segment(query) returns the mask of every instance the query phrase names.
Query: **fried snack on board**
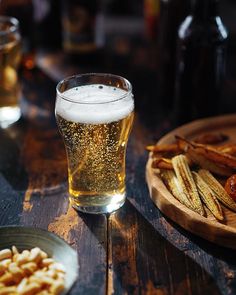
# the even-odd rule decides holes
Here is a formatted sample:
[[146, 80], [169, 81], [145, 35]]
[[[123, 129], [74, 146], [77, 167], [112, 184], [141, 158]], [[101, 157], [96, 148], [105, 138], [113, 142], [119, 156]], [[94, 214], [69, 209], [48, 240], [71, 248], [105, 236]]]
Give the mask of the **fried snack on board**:
[[[211, 144], [215, 143], [219, 144], [229, 138], [225, 135], [212, 135], [206, 134], [202, 138], [200, 137], [196, 140], [188, 140], [177, 135], [176, 138], [176, 143], [170, 144], [164, 144], [153, 146], [147, 146], [147, 150], [151, 151], [152, 163], [152, 168], [159, 168], [161, 177], [167, 187], [174, 197], [187, 207], [204, 216], [204, 211], [203, 202], [217, 220], [222, 221], [224, 218], [221, 206], [219, 201], [231, 210], [236, 211], [236, 204], [221, 185], [222, 177], [229, 177], [236, 172], [236, 157], [231, 155], [236, 152], [236, 144], [232, 143], [214, 146]], [[211, 173], [220, 177], [219, 181], [215, 178]], [[208, 142], [207, 144], [197, 143], [196, 141]]]
[[230, 155], [226, 153], [222, 152], [211, 146], [196, 143], [192, 141], [189, 141], [181, 137], [177, 136], [176, 137], [176, 138], [180, 148], [184, 152], [188, 152], [186, 151], [190, 148], [194, 149], [196, 153], [203, 156], [207, 159], [212, 161], [220, 165], [221, 165], [234, 169], [236, 169], [236, 157]]
[[171, 159], [169, 159], [161, 157], [160, 158], [156, 157], [152, 162], [152, 168], [156, 168], [163, 169], [173, 170], [173, 167]]
[[[186, 155], [188, 159], [190, 167], [194, 163], [203, 168], [208, 170], [217, 175], [222, 176], [228, 177], [236, 172], [236, 168], [227, 167], [227, 162], [226, 165], [222, 164], [226, 162], [218, 163], [213, 159], [209, 159], [208, 154], [207, 156], [208, 151], [203, 152], [197, 148], [194, 141], [189, 141], [181, 137], [177, 136], [177, 143], [168, 145], [168, 144], [165, 145], [147, 146], [147, 150], [151, 151], [153, 152], [152, 157], [156, 159], [153, 162], [153, 168], [160, 168], [173, 169], [170, 163], [170, 159], [165, 156], [169, 153], [175, 152], [175, 155], [180, 154], [180, 151]], [[206, 146], [206, 148], [211, 148], [217, 151], [218, 154], [226, 154], [230, 155], [236, 153], [236, 144], [228, 144], [228, 145], [213, 147]], [[201, 148], [203, 147], [201, 144]], [[172, 154], [171, 159], [173, 155]]]
[[199, 192], [201, 198], [207, 207], [215, 217], [216, 219], [220, 220], [220, 221], [224, 219], [221, 206], [220, 205], [212, 190], [210, 189], [208, 185], [198, 173], [193, 171], [192, 173], [193, 177], [194, 180]]
[[194, 139], [194, 142], [204, 144], [219, 144], [224, 142], [229, 139], [228, 135], [226, 135], [222, 133], [205, 133], [200, 135]]
[[234, 174], [230, 176], [226, 181], [224, 185], [224, 187], [226, 191], [235, 202], [236, 200], [236, 174]]
[[174, 171], [172, 170], [163, 169], [161, 172], [161, 176], [165, 183], [167, 187], [176, 199], [184, 205], [193, 210], [195, 210], [194, 209], [186, 194], [184, 193], [183, 189], [180, 184], [178, 180]]
[[228, 154], [234, 156], [236, 155], [236, 144], [224, 144], [226, 145], [218, 146], [217, 145], [217, 150], [219, 150], [220, 151]]
[[173, 158], [172, 159], [172, 163], [178, 180], [192, 207], [193, 207], [194, 211], [198, 212], [200, 215], [204, 216], [204, 211], [199, 195], [198, 191], [190, 170], [187, 159], [185, 155], [178, 155]]
[[227, 207], [235, 212], [236, 212], [236, 204], [233, 200], [228, 194], [222, 186], [216, 179], [209, 171], [204, 169], [200, 169], [198, 173], [204, 180], [210, 188], [214, 193], [218, 200], [224, 204]]
[[189, 159], [200, 167], [210, 171], [215, 174], [219, 175], [220, 176], [224, 176], [228, 177], [233, 174], [234, 170], [234, 169], [217, 164], [213, 161], [208, 159], [203, 155], [198, 153], [196, 149], [191, 146], [193, 145], [189, 145], [185, 153], [185, 154], [187, 157]]
[[146, 149], [149, 151], [156, 153], [173, 153], [177, 154], [181, 152], [181, 149], [180, 149], [178, 144], [176, 143], [172, 144], [166, 144], [154, 145], [150, 145], [146, 146]]

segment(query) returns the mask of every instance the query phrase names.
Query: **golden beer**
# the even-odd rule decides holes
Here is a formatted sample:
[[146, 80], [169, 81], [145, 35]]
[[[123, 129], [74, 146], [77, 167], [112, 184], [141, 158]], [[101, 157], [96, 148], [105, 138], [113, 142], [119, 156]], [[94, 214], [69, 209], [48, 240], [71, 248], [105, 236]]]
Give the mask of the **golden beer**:
[[21, 57], [21, 53], [20, 36], [18, 30], [18, 23], [16, 19], [12, 18], [4, 17], [0, 17], [0, 126], [5, 127], [19, 119], [20, 115], [19, 100], [20, 87], [19, 87], [17, 71], [20, 63]]
[[[71, 199], [72, 205], [80, 210], [93, 213], [108, 212], [112, 211], [120, 207], [124, 203], [125, 197], [125, 156], [127, 143], [134, 117], [132, 96], [128, 97], [125, 102], [113, 102], [113, 106], [110, 102], [101, 104], [103, 93], [106, 101], [110, 95], [114, 97], [114, 92], [119, 93], [119, 89], [112, 87], [103, 87], [100, 91], [96, 85], [92, 86], [79, 87], [68, 91], [67, 95], [73, 97], [77, 90], [78, 96], [82, 93], [83, 97], [87, 91], [89, 97], [93, 95], [96, 102], [100, 100], [100, 103], [80, 105], [74, 105], [68, 101], [60, 104], [60, 98], [57, 98], [56, 109], [56, 117], [58, 126], [63, 138], [67, 154], [68, 162], [69, 193]], [[101, 91], [100, 95], [96, 93]], [[122, 90], [122, 94], [126, 93]], [[118, 98], [116, 93], [115, 98]]]

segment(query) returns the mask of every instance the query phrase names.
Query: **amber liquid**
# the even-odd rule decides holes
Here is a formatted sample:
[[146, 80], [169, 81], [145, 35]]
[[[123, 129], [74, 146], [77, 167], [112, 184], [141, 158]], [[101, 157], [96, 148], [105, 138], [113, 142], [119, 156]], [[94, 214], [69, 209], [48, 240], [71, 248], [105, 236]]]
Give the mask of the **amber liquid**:
[[59, 115], [56, 115], [58, 125], [63, 137], [67, 153], [68, 161], [69, 185], [69, 192], [75, 206], [82, 207], [106, 207], [115, 203], [119, 203], [123, 204], [125, 197], [125, 153], [129, 134], [131, 129], [134, 115], [133, 112], [126, 117], [118, 121], [104, 124], [91, 124], [77, 123], [66, 120]]
[[17, 71], [20, 63], [21, 57], [21, 47], [19, 39], [15, 39], [10, 37], [5, 44], [0, 45], [0, 126], [4, 128], [5, 127], [18, 120], [20, 116], [19, 100], [20, 94], [20, 88], [18, 79], [18, 75]]
[[0, 107], [10, 106], [14, 106], [18, 105], [19, 89], [18, 76], [17, 71], [21, 58], [21, 51], [20, 42], [17, 40], [11, 42], [4, 45], [0, 45]]

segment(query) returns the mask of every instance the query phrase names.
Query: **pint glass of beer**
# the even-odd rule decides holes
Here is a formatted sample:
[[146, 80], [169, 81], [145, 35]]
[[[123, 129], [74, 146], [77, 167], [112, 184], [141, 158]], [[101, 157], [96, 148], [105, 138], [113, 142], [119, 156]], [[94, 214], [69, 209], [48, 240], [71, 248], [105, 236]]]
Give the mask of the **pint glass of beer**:
[[79, 75], [70, 77], [60, 82], [57, 86], [57, 94], [55, 111], [57, 123], [64, 142], [67, 155], [68, 165], [69, 191], [70, 200], [74, 208], [80, 211], [90, 213], [106, 213], [114, 211], [123, 205], [126, 196], [125, 181], [125, 157], [127, 144], [133, 121], [134, 113], [134, 103], [131, 84], [125, 79], [119, 76], [108, 74], [94, 74], [89, 74]]
[[21, 58], [21, 37], [19, 31], [19, 27], [18, 20], [12, 17], [0, 16], [0, 127], [4, 128], [15, 122], [19, 119], [21, 114], [19, 104], [20, 88], [18, 80], [18, 75], [17, 73]]

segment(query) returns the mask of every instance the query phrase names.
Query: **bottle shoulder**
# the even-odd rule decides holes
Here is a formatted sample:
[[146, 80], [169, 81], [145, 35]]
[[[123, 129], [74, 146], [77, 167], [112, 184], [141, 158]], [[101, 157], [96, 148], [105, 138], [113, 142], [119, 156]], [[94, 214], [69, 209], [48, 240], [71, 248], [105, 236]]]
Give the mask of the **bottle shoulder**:
[[225, 41], [228, 37], [228, 32], [221, 19], [219, 16], [214, 17], [207, 19], [209, 20], [204, 21], [197, 19], [192, 16], [188, 16], [182, 23], [179, 28], [178, 33], [178, 38], [181, 40], [189, 41], [193, 39], [197, 41], [206, 40], [212, 41], [216, 40], [217, 41]]

